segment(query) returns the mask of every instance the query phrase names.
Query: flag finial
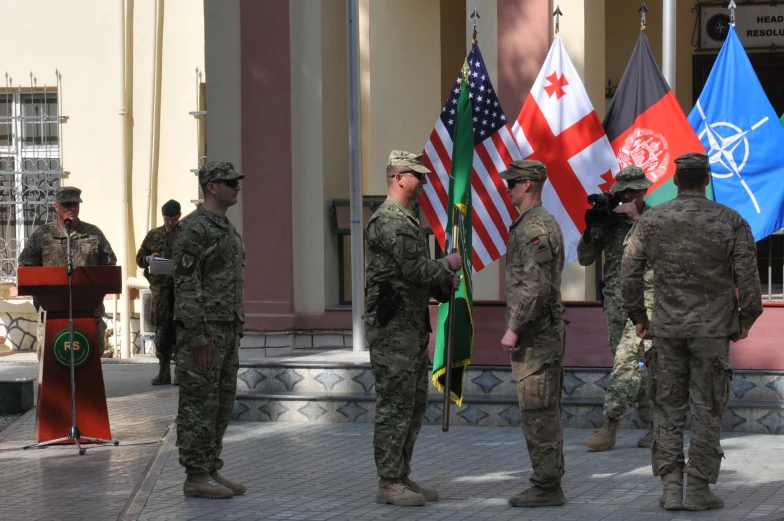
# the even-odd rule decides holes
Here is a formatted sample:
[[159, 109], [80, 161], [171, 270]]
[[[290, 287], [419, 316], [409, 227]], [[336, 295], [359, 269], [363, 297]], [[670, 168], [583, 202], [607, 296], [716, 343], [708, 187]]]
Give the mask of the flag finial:
[[564, 16], [560, 9], [559, 5], [558, 4], [555, 11], [551, 14], [555, 17], [555, 34], [557, 35], [559, 32], [559, 28], [560, 16]]
[[482, 17], [480, 17], [477, 7], [475, 5], [473, 13], [470, 16], [473, 20], [472, 44], [477, 42], [477, 20]]
[[642, 0], [642, 4], [638, 10], [641, 14], [641, 31], [645, 30], [647, 25], [646, 18], [646, 14], [649, 10], [645, 2], [645, 0]]
[[731, 25], [735, 26], [735, 10], [737, 6], [736, 5], [734, 1], [735, 0], [730, 0], [728, 7], [730, 10], [730, 21]]

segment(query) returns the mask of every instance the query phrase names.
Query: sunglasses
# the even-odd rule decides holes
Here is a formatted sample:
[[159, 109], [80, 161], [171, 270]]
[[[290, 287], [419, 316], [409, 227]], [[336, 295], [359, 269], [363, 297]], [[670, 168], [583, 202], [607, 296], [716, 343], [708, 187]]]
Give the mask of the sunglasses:
[[511, 179], [513, 180], [508, 180], [507, 183], [508, 189], [512, 190], [516, 185], [521, 185], [530, 180], [526, 179]]
[[411, 170], [412, 171], [397, 172], [402, 175], [409, 174], [410, 174], [416, 177], [417, 179], [422, 180], [426, 178], [426, 174], [418, 172]]
[[237, 179], [233, 179], [227, 180], [229, 179], [225, 180], [216, 180], [211, 182], [218, 184], [222, 184], [230, 188], [237, 188], [241, 182]]

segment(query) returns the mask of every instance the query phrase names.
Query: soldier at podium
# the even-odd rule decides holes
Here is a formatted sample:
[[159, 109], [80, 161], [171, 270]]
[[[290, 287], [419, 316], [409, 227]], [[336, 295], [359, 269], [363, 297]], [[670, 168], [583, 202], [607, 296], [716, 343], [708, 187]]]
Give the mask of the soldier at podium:
[[[32, 234], [18, 258], [18, 266], [67, 266], [65, 219], [71, 219], [71, 242], [72, 262], [74, 267], [110, 265], [116, 265], [116, 257], [107, 239], [98, 227], [80, 220], [79, 215], [81, 199], [81, 190], [72, 186], [66, 186], [56, 189], [54, 206], [57, 219], [38, 227]], [[105, 309], [102, 303], [95, 311], [98, 351], [102, 356], [105, 349], [104, 342], [105, 324], [102, 319]], [[38, 356], [40, 360], [42, 347], [39, 342], [37, 346]], [[37, 311], [40, 306], [34, 301]]]

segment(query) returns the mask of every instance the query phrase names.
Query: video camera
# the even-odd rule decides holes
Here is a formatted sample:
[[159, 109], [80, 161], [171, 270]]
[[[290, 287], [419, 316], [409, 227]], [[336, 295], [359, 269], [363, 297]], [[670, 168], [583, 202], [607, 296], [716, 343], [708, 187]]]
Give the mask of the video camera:
[[588, 195], [588, 201], [592, 207], [586, 211], [585, 218], [586, 226], [590, 227], [603, 228], [611, 227], [626, 221], [627, 216], [623, 214], [617, 214], [613, 210], [623, 203], [620, 192], [605, 191], [599, 194], [592, 194]]

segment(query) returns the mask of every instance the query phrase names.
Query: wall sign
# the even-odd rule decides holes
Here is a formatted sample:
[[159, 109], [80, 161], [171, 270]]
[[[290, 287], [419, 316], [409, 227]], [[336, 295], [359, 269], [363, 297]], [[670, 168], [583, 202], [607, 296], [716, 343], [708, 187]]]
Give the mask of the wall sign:
[[[735, 11], [735, 29], [744, 48], [770, 48], [774, 46], [784, 48], [784, 4], [775, 5], [753, 4], [738, 4]], [[700, 38], [699, 50], [720, 49], [728, 33], [730, 22], [730, 9], [720, 6], [700, 6], [699, 10]]]

